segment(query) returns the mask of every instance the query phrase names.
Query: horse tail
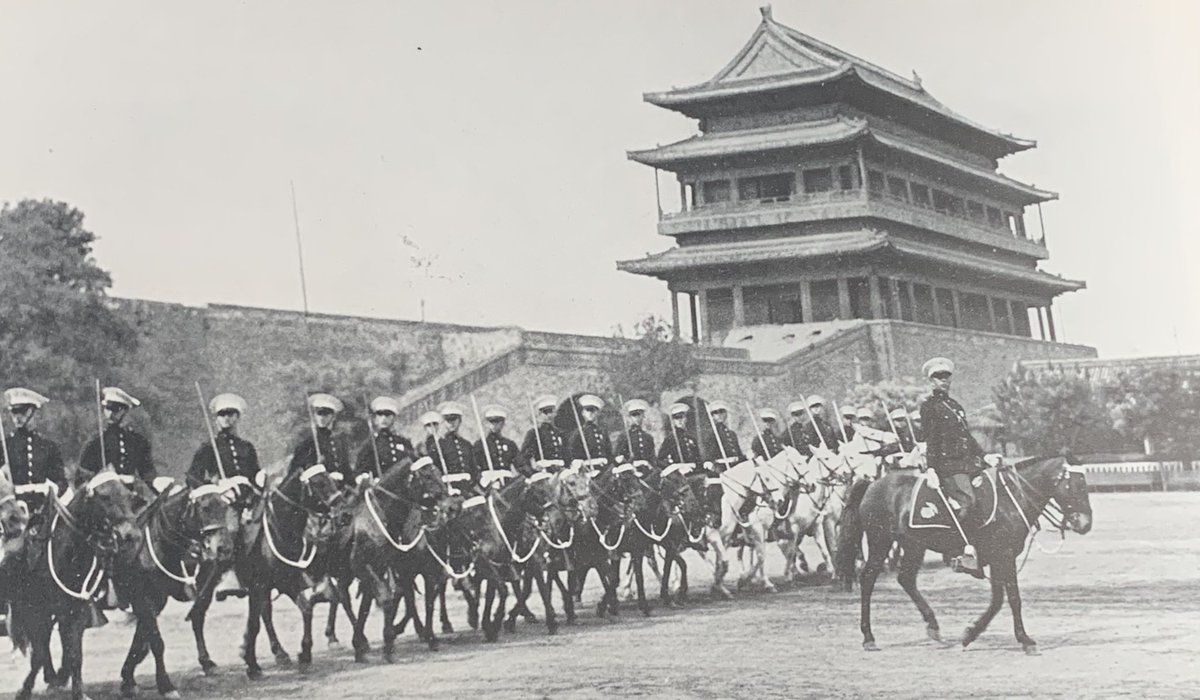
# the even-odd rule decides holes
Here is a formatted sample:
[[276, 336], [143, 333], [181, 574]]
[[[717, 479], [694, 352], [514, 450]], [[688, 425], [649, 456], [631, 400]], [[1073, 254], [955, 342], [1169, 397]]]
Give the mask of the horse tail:
[[852, 485], [843, 511], [838, 533], [837, 546], [835, 557], [835, 578], [844, 584], [846, 590], [852, 590], [855, 574], [855, 564], [860, 553], [863, 531], [863, 525], [859, 510], [865, 492], [874, 481], [860, 480]]

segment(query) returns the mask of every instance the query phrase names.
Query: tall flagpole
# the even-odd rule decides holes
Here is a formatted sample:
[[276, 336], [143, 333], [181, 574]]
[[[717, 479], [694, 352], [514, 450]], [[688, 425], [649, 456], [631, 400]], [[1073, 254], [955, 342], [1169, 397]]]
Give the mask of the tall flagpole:
[[292, 203], [295, 235], [299, 267], [299, 273], [301, 285], [304, 317], [307, 326], [309, 307], [306, 283], [305, 269], [302, 246], [302, 240], [299, 226], [297, 200], [294, 185], [294, 181], [289, 181]]

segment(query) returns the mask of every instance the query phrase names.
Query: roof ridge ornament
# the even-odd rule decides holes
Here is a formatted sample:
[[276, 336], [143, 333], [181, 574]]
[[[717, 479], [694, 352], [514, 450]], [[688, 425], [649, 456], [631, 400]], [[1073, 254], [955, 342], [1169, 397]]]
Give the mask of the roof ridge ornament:
[[924, 91], [922, 79], [916, 70], [912, 68], [912, 81], [918, 90]]
[[759, 9], [764, 21], [773, 21], [772, 12], [772, 7], [769, 3], [762, 6], [761, 5]]

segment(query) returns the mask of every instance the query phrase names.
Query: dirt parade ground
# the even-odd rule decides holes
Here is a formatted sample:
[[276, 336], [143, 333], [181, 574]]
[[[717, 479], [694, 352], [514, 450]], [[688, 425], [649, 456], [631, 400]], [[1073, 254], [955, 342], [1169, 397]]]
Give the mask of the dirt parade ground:
[[[493, 645], [466, 625], [462, 600], [455, 595], [451, 613], [457, 632], [443, 636], [441, 651], [430, 652], [409, 634], [401, 639], [397, 663], [385, 666], [378, 655], [379, 618], [369, 623], [373, 649], [368, 665], [355, 664], [347, 645], [328, 649], [321, 633], [327, 608], [318, 607], [316, 658], [309, 674], [274, 665], [262, 636], [258, 647], [267, 675], [263, 681], [247, 681], [238, 654], [244, 620], [244, 601], [218, 603], [209, 618], [209, 642], [219, 672], [206, 678], [199, 670], [183, 604], [171, 603], [162, 616], [169, 668], [184, 698], [282, 698], [485, 697], [489, 698], [637, 696], [694, 698], [839, 697], [1196, 697], [1200, 692], [1200, 537], [1195, 528], [1200, 502], [1198, 493], [1093, 494], [1094, 530], [1085, 537], [1070, 534], [1059, 552], [1057, 534], [1043, 532], [1038, 541], [1048, 552], [1034, 550], [1021, 574], [1027, 629], [1040, 646], [1041, 656], [1026, 657], [1014, 639], [1007, 605], [980, 639], [964, 653], [958, 643], [943, 648], [926, 638], [920, 616], [890, 575], [881, 580], [875, 596], [875, 630], [882, 652], [864, 653], [858, 628], [858, 594], [834, 593], [824, 584], [782, 588], [777, 594], [746, 590], [733, 601], [717, 601], [706, 594], [712, 568], [696, 559], [692, 562], [694, 599], [685, 609], [655, 609], [648, 619], [627, 603], [619, 620], [600, 620], [594, 616], [595, 589], [588, 589], [580, 622], [548, 637], [542, 624], [523, 624]], [[947, 636], [956, 635], [987, 605], [987, 584], [948, 571], [931, 557], [920, 580]], [[107, 627], [86, 633], [84, 674], [92, 698], [117, 698], [119, 668], [134, 627], [117, 611]], [[299, 616], [289, 601], [279, 600], [275, 614], [284, 643], [294, 655], [299, 645]], [[26, 661], [15, 655], [0, 667], [0, 689], [16, 690]], [[154, 697], [152, 664], [144, 663], [138, 678], [142, 697]], [[775, 551], [768, 570], [777, 577], [783, 563]], [[341, 641], [349, 642], [349, 625], [343, 617], [338, 623]]]

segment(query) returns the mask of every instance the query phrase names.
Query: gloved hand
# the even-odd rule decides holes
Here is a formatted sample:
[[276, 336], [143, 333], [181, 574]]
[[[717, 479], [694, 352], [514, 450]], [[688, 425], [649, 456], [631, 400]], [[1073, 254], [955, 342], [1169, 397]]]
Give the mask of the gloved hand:
[[355, 485], [360, 485], [365, 482], [370, 480], [372, 477], [370, 473], [365, 472], [358, 474], [355, 480]]
[[991, 453], [984, 456], [983, 460], [986, 465], [993, 467], [1000, 467], [1003, 463], [1003, 456], [997, 453]]

